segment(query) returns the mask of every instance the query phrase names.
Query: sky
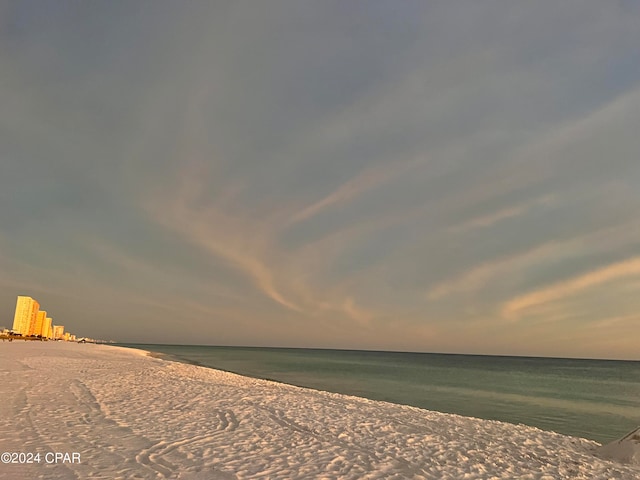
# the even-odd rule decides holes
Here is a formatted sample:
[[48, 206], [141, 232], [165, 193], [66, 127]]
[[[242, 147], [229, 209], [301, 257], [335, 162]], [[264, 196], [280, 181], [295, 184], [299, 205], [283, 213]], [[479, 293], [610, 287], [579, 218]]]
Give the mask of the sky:
[[57, 323], [79, 335], [125, 342], [307, 347], [573, 357], [640, 359], [640, 3], [631, 1], [352, 1], [233, 1], [39, 2], [3, 0], [0, 9], [0, 326], [11, 327], [17, 294], [33, 296]]

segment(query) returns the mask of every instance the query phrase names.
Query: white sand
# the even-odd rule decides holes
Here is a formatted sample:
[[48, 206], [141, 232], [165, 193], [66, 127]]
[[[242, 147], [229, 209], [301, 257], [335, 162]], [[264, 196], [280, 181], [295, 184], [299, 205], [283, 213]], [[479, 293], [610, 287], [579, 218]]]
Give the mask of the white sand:
[[[597, 443], [527, 427], [463, 417], [257, 380], [219, 371], [152, 358], [139, 351], [108, 346], [47, 342], [0, 342], [0, 452], [28, 452], [41, 454], [40, 464], [0, 464], [0, 479], [101, 479], [168, 478], [191, 479], [299, 478], [382, 479], [640, 479], [640, 465], [596, 457]], [[47, 464], [44, 456], [49, 452], [80, 453], [81, 463]]]
[[596, 449], [595, 454], [600, 457], [623, 463], [638, 465], [640, 465], [640, 426], [618, 440]]

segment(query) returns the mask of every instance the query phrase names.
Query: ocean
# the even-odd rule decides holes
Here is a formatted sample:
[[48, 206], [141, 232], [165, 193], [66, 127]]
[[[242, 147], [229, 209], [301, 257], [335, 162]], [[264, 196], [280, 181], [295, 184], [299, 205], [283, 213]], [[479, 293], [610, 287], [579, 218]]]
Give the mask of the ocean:
[[357, 396], [443, 412], [533, 426], [546, 430], [608, 443], [640, 425], [640, 362], [624, 361], [445, 354], [283, 348], [121, 344], [166, 355], [175, 360], [233, 372], [247, 376], [268, 379], [304, 387]]

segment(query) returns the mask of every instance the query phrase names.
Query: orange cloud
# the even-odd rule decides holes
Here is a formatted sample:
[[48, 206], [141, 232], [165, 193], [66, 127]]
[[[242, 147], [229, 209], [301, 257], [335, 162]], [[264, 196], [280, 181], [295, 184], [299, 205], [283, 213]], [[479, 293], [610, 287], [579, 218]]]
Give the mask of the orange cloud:
[[525, 311], [531, 308], [547, 303], [552, 302], [577, 293], [583, 290], [605, 283], [631, 276], [640, 275], [640, 257], [634, 257], [634, 258], [613, 264], [571, 279], [566, 281], [556, 283], [548, 287], [531, 292], [508, 301], [502, 308], [502, 314], [504, 318], [515, 320]]
[[561, 242], [550, 242], [539, 245], [523, 252], [498, 258], [494, 260], [482, 263], [450, 279], [441, 282], [430, 289], [426, 295], [428, 300], [437, 300], [453, 294], [479, 290], [489, 283], [493, 279], [507, 275], [513, 271], [519, 272], [531, 265], [539, 265], [544, 262], [557, 262], [564, 258], [585, 253], [604, 252], [637, 242], [640, 237], [640, 229], [635, 219], [630, 222], [603, 229], [584, 235], [577, 236]]
[[427, 292], [427, 299], [432, 300], [436, 300], [445, 297], [454, 293], [466, 292], [476, 290], [481, 288], [485, 285], [493, 278], [515, 268], [521, 268], [525, 265], [533, 263], [543, 258], [555, 255], [559, 255], [563, 249], [557, 244], [552, 242], [540, 245], [524, 252], [513, 255], [506, 256], [490, 262], [485, 262], [473, 268], [450, 280], [439, 283]]
[[346, 314], [351, 318], [361, 324], [367, 325], [373, 317], [373, 313], [366, 311], [360, 307], [358, 307], [352, 297], [347, 297], [343, 304], [343, 309]]

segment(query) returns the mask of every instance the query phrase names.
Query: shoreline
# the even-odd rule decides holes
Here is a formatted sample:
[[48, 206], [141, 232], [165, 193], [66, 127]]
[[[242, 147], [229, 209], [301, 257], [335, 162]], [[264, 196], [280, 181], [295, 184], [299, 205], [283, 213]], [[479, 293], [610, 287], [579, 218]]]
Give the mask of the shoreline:
[[[190, 365], [212, 370], [231, 374], [246, 378], [265, 381], [289, 386], [297, 388], [301, 388], [319, 392], [339, 394], [344, 396], [364, 399], [374, 401], [379, 401], [385, 403], [389, 403], [393, 405], [407, 406], [419, 408], [408, 404], [372, 399], [363, 396], [353, 395], [316, 388], [309, 386], [298, 385], [279, 380], [272, 378], [261, 376], [244, 374], [244, 373], [227, 369], [205, 365], [197, 361], [184, 358], [171, 354], [144, 350], [137, 347], [122, 347], [146, 352], [147, 356], [165, 361], [174, 362], [180, 364]], [[114, 345], [120, 347], [122, 345]]]
[[637, 389], [632, 382], [639, 379], [640, 371], [634, 362], [605, 362], [598, 360], [563, 360], [486, 356], [476, 359], [475, 355], [442, 356], [438, 354], [421, 354], [417, 357], [412, 353], [300, 349], [188, 346], [124, 344], [133, 348], [141, 348], [161, 353], [176, 361], [322, 391], [327, 391], [477, 418], [532, 426], [545, 430], [606, 443], [613, 441], [640, 423], [637, 398], [629, 393]]
[[619, 358], [597, 357], [571, 357], [551, 356], [529, 355], [519, 355], [476, 353], [467, 353], [445, 352], [389, 350], [334, 348], [307, 347], [267, 346], [235, 345], [184, 344], [156, 344], [115, 342], [108, 345], [118, 346], [137, 345], [133, 347], [126, 348], [139, 348], [140, 346], [189, 347], [220, 348], [249, 349], [285, 350], [294, 351], [300, 350], [305, 351], [353, 352], [358, 352], [378, 354], [380, 353], [397, 354], [424, 355], [449, 356], [480, 357], [488, 357], [516, 359], [551, 360], [566, 360], [587, 361], [610, 362], [623, 362], [640, 363], [640, 358]]
[[43, 474], [48, 478], [174, 478], [425, 478], [488, 478], [577, 479], [640, 478], [640, 466], [609, 461], [594, 455], [599, 443], [530, 427], [439, 412], [295, 386], [150, 356], [148, 350], [110, 345], [38, 344], [27, 342], [0, 348], [0, 393], [5, 400], [0, 421], [0, 451], [43, 450], [77, 452], [83, 457], [80, 464], [40, 465], [0, 465], [0, 478], [35, 478]]

